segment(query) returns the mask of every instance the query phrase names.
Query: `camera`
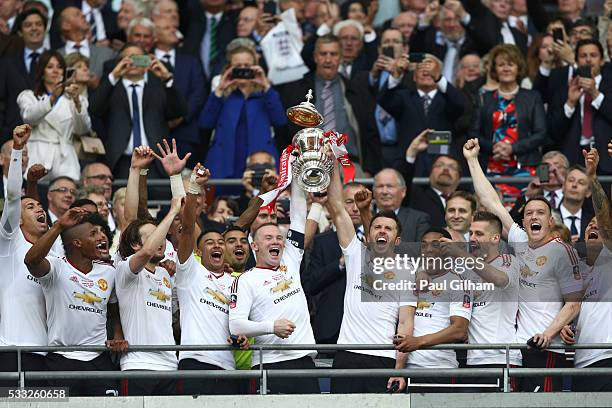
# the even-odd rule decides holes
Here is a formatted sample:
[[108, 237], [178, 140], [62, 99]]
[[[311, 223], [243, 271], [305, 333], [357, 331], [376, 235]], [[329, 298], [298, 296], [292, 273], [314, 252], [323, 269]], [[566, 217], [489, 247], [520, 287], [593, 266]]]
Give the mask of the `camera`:
[[254, 79], [255, 77], [255, 72], [253, 69], [249, 68], [233, 68], [232, 71], [231, 78], [234, 79]]
[[252, 178], [252, 183], [253, 187], [259, 189], [261, 186], [262, 180], [265, 174], [265, 171], [269, 169], [273, 170], [274, 166], [271, 164], [254, 164], [247, 167], [247, 170], [255, 171]]

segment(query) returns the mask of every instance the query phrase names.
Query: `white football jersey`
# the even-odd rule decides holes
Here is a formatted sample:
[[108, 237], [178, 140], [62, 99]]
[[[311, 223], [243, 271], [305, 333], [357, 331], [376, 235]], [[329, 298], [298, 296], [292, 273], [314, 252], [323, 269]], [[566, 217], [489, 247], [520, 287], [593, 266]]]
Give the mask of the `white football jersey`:
[[43, 346], [48, 346], [45, 300], [42, 288], [38, 279], [32, 276], [24, 263], [24, 259], [32, 244], [26, 240], [20, 228], [17, 228], [10, 236], [0, 227], [0, 261], [2, 265], [1, 275], [4, 281], [0, 287], [0, 345]]
[[[115, 277], [115, 270], [111, 265], [93, 262], [91, 271], [87, 273], [82, 272], [75, 267], [65, 258], [59, 258], [47, 256], [51, 269], [46, 275], [39, 279], [45, 296], [47, 316], [48, 342], [49, 346], [104, 345], [107, 338], [107, 304], [116, 302], [116, 297], [114, 293]], [[75, 351], [73, 352], [60, 352], [65, 358], [87, 361], [94, 359], [101, 353], [97, 352]]]
[[[347, 279], [344, 300], [344, 312], [337, 344], [378, 344], [391, 345], [396, 331], [400, 307], [405, 306], [416, 307], [416, 300], [410, 291], [405, 292], [413, 301], [403, 301], [395, 290], [376, 290], [373, 286], [373, 279], [379, 279], [383, 281], [390, 281], [395, 278], [395, 274], [391, 272], [391, 276], [378, 275], [364, 272], [364, 266], [369, 264], [366, 246], [355, 235], [347, 248], [342, 248], [345, 260]], [[351, 352], [395, 359], [396, 350], [350, 350]]]
[[[519, 305], [517, 339], [519, 343], [524, 343], [537, 333], [542, 333], [552, 322], [563, 306], [563, 295], [582, 291], [583, 287], [577, 253], [571, 246], [556, 238], [537, 248], [530, 248], [527, 243], [527, 233], [515, 222], [510, 229], [508, 236], [508, 242], [513, 248], [519, 263]], [[553, 340], [552, 344], [561, 344], [560, 337], [556, 336]], [[563, 353], [563, 349], [550, 349], [554, 352]]]
[[[431, 284], [436, 285], [436, 289], [418, 293], [417, 309], [415, 313], [413, 337], [422, 336], [438, 332], [450, 326], [450, 316], [456, 316], [470, 320], [472, 303], [470, 290], [453, 289], [453, 282], [463, 281], [462, 277], [450, 272], [443, 275], [437, 276], [431, 279]], [[407, 368], [458, 368], [455, 350], [417, 350], [408, 354]]]
[[[578, 344], [585, 343], [612, 343], [612, 323], [610, 319], [612, 312], [612, 252], [604, 245], [591, 270], [587, 277], [585, 294], [577, 324], [575, 336]], [[576, 349], [574, 363], [575, 367], [582, 368], [604, 359], [612, 358], [612, 350], [600, 349], [593, 350], [585, 349]]]
[[[216, 274], [209, 271], [202, 265], [198, 263], [192, 254], [184, 264], [177, 263], [177, 269], [175, 280], [180, 308], [181, 338], [181, 345], [216, 345], [227, 344], [227, 339], [230, 335], [228, 318], [229, 310], [230, 288], [234, 279], [231, 275], [226, 273]], [[179, 360], [190, 358], [229, 370], [234, 369], [234, 359], [231, 351], [180, 351]]]
[[[509, 282], [506, 287], [493, 290], [472, 290], [472, 313], [468, 331], [469, 344], [512, 343], [516, 343], [516, 318], [518, 310], [519, 270], [518, 260], [514, 256], [507, 254], [500, 254], [489, 264], [508, 275]], [[467, 365], [475, 365], [506, 364], [506, 355], [505, 350], [467, 350]], [[520, 350], [510, 350], [510, 364], [521, 365], [522, 359]], [[481, 277], [472, 271], [468, 271], [463, 276], [473, 282], [478, 283], [484, 282]]]
[[[300, 281], [300, 265], [304, 251], [297, 248], [287, 238], [279, 267], [275, 270], [255, 267], [249, 270], [236, 279], [232, 289], [230, 309], [230, 319], [247, 319], [256, 322], [269, 322], [269, 327], [273, 327], [275, 321], [279, 319], [288, 319], [296, 325], [295, 331], [286, 339], [282, 339], [273, 334], [262, 335], [256, 337], [256, 344], [315, 344], [306, 298]], [[307, 356], [315, 357], [316, 351], [311, 350], [264, 350], [262, 363], [266, 364], [298, 359]], [[253, 353], [252, 366], [258, 365], [260, 361], [260, 353]]]
[[[131, 271], [129, 266], [130, 256], [125, 261], [121, 261], [115, 264], [116, 272], [116, 292], [120, 307], [121, 322], [125, 338], [129, 344], [142, 345], [175, 345], [172, 326], [172, 281], [168, 272], [163, 267], [156, 267], [152, 273], [145, 268], [136, 274]], [[121, 370], [173, 370], [177, 369], [176, 353], [171, 351], [158, 351], [154, 352], [126, 352], [121, 357]]]

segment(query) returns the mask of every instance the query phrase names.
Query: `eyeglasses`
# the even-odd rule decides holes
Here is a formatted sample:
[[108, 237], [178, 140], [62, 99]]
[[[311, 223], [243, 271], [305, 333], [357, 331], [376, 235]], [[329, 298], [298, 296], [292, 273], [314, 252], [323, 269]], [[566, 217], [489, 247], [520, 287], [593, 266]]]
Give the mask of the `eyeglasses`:
[[114, 181], [114, 177], [111, 175], [105, 175], [102, 174], [98, 175], [85, 177], [88, 179], [96, 179], [102, 181], [110, 180], [112, 182]]
[[77, 192], [77, 190], [72, 188], [62, 187], [60, 188], [51, 189], [49, 192], [58, 192], [64, 194], [69, 193], [74, 196], [76, 196]]

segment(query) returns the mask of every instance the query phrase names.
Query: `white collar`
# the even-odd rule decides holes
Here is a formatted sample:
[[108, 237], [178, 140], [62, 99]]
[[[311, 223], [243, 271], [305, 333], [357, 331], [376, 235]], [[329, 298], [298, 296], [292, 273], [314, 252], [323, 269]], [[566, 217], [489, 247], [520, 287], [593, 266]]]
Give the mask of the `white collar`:
[[24, 48], [25, 52], [25, 56], [28, 57], [33, 53], [35, 52], [39, 54], [39, 56], [45, 51], [45, 47], [43, 46], [42, 46], [39, 48], [34, 50], [26, 47]]
[[135, 82], [124, 78], [122, 81], [123, 84], [127, 91], [133, 83], [144, 89], [144, 87], [147, 81], [146, 80], [146, 74], [145, 77]]
[[90, 6], [87, 2], [88, 1], [83, 1], [82, 4], [82, 13], [86, 15], [96, 10], [98, 10], [97, 9]]
[[580, 208], [576, 214], [572, 214], [564, 205], [562, 202], [559, 207], [559, 210], [563, 219], [573, 216], [577, 217], [577, 221], [581, 219], [582, 212], [582, 208]]
[[[89, 44], [88, 40], [84, 39], [81, 41], [77, 43], [81, 46], [80, 47], [79, 51], [85, 50], [89, 50]], [[77, 42], [69, 40], [67, 41], [66, 42], [66, 49], [74, 49]]]
[[154, 52], [156, 57], [161, 61], [163, 61], [163, 59], [164, 55], [168, 54], [169, 55], [171, 60], [172, 60], [175, 58], [176, 50], [174, 49], [172, 49], [168, 51], [164, 51], [157, 48], [155, 48]]
[[427, 93], [419, 89], [417, 89], [417, 91], [420, 97], [424, 97], [425, 93], [426, 94], [433, 100], [437, 92], [437, 89], [434, 89], [428, 92]]
[[223, 11], [220, 12], [215, 14], [211, 14], [210, 12], [206, 11], [205, 14], [208, 22], [213, 16], [217, 21], [217, 23], [219, 22], [223, 15]]

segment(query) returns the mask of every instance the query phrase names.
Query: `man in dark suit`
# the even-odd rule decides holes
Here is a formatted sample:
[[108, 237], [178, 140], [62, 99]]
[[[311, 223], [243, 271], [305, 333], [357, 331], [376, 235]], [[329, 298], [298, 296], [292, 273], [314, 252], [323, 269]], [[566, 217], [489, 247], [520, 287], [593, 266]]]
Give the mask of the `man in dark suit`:
[[[576, 47], [576, 60], [579, 67], [590, 67], [590, 72], [580, 69], [577, 76], [571, 79], [566, 93], [559, 92], [549, 106], [549, 133], [558, 148], [568, 159], [571, 164], [580, 164], [584, 161], [580, 150], [593, 146], [600, 151], [605, 151], [612, 132], [612, 74], [610, 67], [604, 66], [603, 49], [600, 43], [595, 40], [580, 40]], [[612, 174], [612, 158], [603, 154], [599, 164], [599, 174]]]
[[[450, 8], [446, 6], [438, 7], [438, 10], [434, 9], [439, 21], [439, 28], [434, 27], [425, 17], [424, 21], [428, 24], [420, 24], [411, 37], [410, 46], [411, 52], [425, 52], [434, 55], [443, 62], [443, 74], [447, 80], [453, 84], [456, 84], [455, 79], [459, 65], [459, 61], [463, 55], [476, 51], [476, 47], [472, 39], [467, 35], [462, 25], [458, 14]], [[457, 6], [462, 8], [461, 3], [457, 2]], [[430, 3], [430, 8], [437, 3]]]
[[587, 197], [591, 191], [589, 180], [584, 167], [579, 165], [573, 165], [569, 170], [563, 186], [563, 199], [560, 204], [558, 210], [563, 223], [569, 229], [573, 242], [585, 240], [585, 231], [588, 224], [594, 215], [593, 207], [591, 201]]
[[[335, 229], [316, 235], [313, 241], [309, 259], [309, 263], [302, 274], [302, 283], [307, 296], [315, 306], [314, 315], [311, 320], [316, 343], [333, 344], [337, 342], [343, 315], [344, 297], [346, 282], [346, 274], [345, 265]], [[344, 186], [343, 191], [344, 206], [349, 214], [359, 237], [364, 237], [364, 232], [361, 222], [360, 213], [355, 203], [354, 195], [364, 187], [359, 184], [351, 183]]]
[[205, 84], [205, 79], [199, 58], [179, 52], [176, 48], [179, 41], [177, 34], [177, 28], [169, 18], [161, 16], [155, 19], [156, 46], [154, 53], [157, 59], [163, 62], [169, 71], [173, 72], [175, 78], [174, 85], [187, 104], [187, 115], [170, 122], [171, 131], [170, 136], [176, 139], [180, 157], [189, 152], [193, 152], [192, 163], [203, 161], [204, 157], [196, 153], [202, 151], [202, 144], [197, 122], [200, 113], [204, 105], [208, 93]]
[[406, 195], [406, 184], [404, 178], [397, 170], [388, 168], [380, 171], [374, 178], [374, 186], [373, 195], [376, 205], [378, 211], [386, 210], [395, 212], [401, 222], [402, 228], [401, 241], [405, 243], [412, 242], [419, 242], [423, 234], [430, 226], [430, 218], [428, 214], [409, 207], [401, 207], [402, 203]]
[[95, 76], [95, 84], [97, 85], [103, 74], [103, 66], [106, 61], [112, 60], [115, 56], [115, 52], [111, 49], [107, 47], [101, 47], [89, 41], [88, 37], [90, 30], [90, 26], [81, 10], [76, 7], [68, 7], [61, 11], [58, 21], [59, 29], [65, 41], [65, 45], [58, 50], [64, 56], [73, 53], [79, 53], [89, 59], [89, 69]]
[[225, 56], [225, 50], [230, 41], [236, 37], [236, 27], [237, 13], [234, 11], [226, 11], [226, 2], [223, 0], [200, 0], [199, 6], [192, 10], [192, 14], [188, 30], [186, 34], [183, 47], [186, 52], [200, 57], [205, 74], [207, 78], [211, 79], [216, 75], [220, 73], [222, 68], [226, 63]]
[[418, 155], [428, 149], [427, 136], [430, 131], [425, 130], [415, 138], [406, 151], [405, 160], [398, 162], [396, 168], [402, 175], [410, 188], [404, 200], [404, 205], [408, 205], [429, 215], [431, 227], [446, 227], [446, 204], [451, 195], [456, 191], [460, 181], [462, 170], [459, 162], [455, 157], [443, 155], [436, 156], [433, 160], [432, 169], [429, 175], [429, 184], [425, 186], [412, 184], [414, 173], [414, 164]]
[[[57, 16], [64, 8], [71, 7], [76, 7], [82, 12], [90, 28], [90, 42], [99, 46], [110, 46], [109, 36], [117, 31], [117, 22], [116, 24], [117, 14], [112, 9], [109, 2], [102, 0], [54, 0], [52, 4]], [[52, 48], [56, 49], [64, 46], [64, 40], [61, 35], [61, 27], [54, 23], [51, 28], [50, 37]]]
[[[463, 0], [462, 3], [466, 10], [466, 14], [458, 14], [462, 22], [466, 27], [466, 31], [474, 41], [479, 51], [480, 55], [484, 55], [490, 51], [495, 45], [504, 43], [515, 44], [525, 56], [527, 53], [527, 35], [517, 29], [510, 26], [508, 22], [512, 6], [512, 0], [490, 0], [487, 8], [481, 0]], [[456, 0], [449, 0], [449, 3], [454, 3]]]
[[[142, 68], [133, 65], [131, 57], [145, 54], [142, 47], [129, 43], [124, 46], [120, 54], [122, 58], [113, 71], [103, 79], [94, 96], [90, 108], [92, 113], [103, 118], [108, 132], [104, 139], [106, 154], [105, 158], [115, 177], [126, 178], [129, 171], [132, 151], [136, 147], [142, 145], [154, 146], [169, 135], [168, 121], [184, 116], [186, 108], [185, 104], [173, 85], [173, 76], [158, 59], [154, 59], [149, 68]], [[165, 173], [161, 168], [152, 166], [150, 177], [161, 177]]]
[[23, 47], [14, 55], [7, 57], [0, 61], [0, 128], [2, 133], [0, 137], [0, 144], [10, 138], [14, 128], [22, 122], [18, 106], [16, 102], [17, 97], [23, 90], [34, 87], [34, 81], [36, 62], [45, 49], [43, 45], [47, 20], [45, 16], [37, 9], [30, 9], [16, 16], [15, 26], [18, 34], [23, 39]]
[[[288, 83], [278, 88], [284, 108], [288, 108], [303, 102], [309, 89], [313, 91], [315, 106], [325, 119], [322, 128], [326, 130], [333, 129], [341, 133], [347, 134], [349, 139], [347, 147], [351, 160], [363, 171], [373, 174], [380, 169], [380, 152], [378, 135], [375, 123], [372, 119], [374, 105], [368, 96], [367, 89], [363, 90], [358, 85], [346, 80], [338, 73], [341, 57], [341, 48], [338, 38], [332, 35], [326, 35], [317, 39], [314, 53], [316, 68], [315, 72], [307, 74], [300, 80]], [[293, 135], [302, 129], [291, 123], [285, 127], [276, 129], [277, 146], [281, 152], [292, 140]]]
[[[382, 89], [378, 96], [378, 104], [399, 122], [398, 149], [396, 161], [404, 161], [403, 155], [414, 138], [425, 129], [445, 130], [450, 131], [455, 135], [454, 129], [455, 123], [462, 114], [464, 109], [465, 98], [461, 92], [451, 84], [447, 80], [442, 74], [444, 65], [435, 57], [429, 54], [423, 63], [418, 64], [414, 74], [416, 89], [401, 89], [397, 86], [400, 80], [395, 73], [389, 77], [387, 87]], [[422, 156], [416, 162], [416, 176], [423, 176], [427, 175], [431, 166], [430, 158]], [[451, 153], [457, 156], [460, 144], [454, 143]]]

